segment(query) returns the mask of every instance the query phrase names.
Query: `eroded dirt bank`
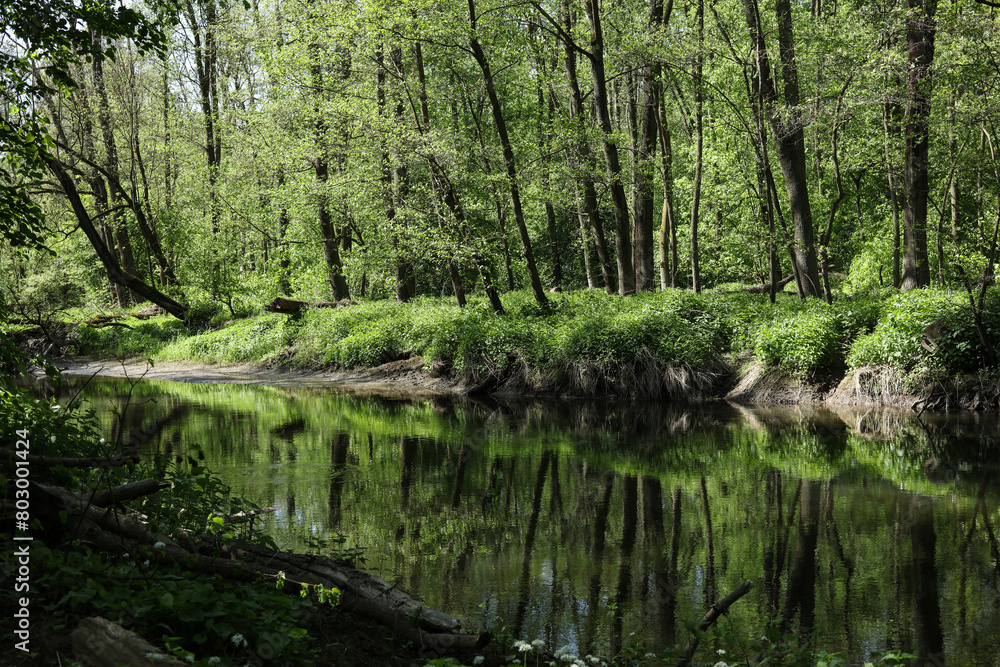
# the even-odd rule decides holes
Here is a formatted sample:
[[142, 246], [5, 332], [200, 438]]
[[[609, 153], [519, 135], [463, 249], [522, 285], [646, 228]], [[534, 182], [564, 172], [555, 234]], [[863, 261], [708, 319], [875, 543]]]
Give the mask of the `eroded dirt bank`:
[[163, 361], [152, 364], [145, 360], [137, 359], [125, 361], [77, 357], [58, 360], [56, 365], [64, 374], [74, 376], [99, 376], [212, 384], [252, 384], [276, 386], [336, 386], [363, 391], [414, 393], [453, 393], [463, 391], [464, 385], [451, 377], [435, 377], [423, 369], [423, 359], [416, 358], [393, 362], [375, 368], [352, 371], [307, 370], [262, 367], [249, 364], [217, 366], [192, 362]]
[[[928, 382], [919, 387], [908, 386], [895, 372], [886, 368], [864, 368], [817, 382], [802, 381], [778, 370], [753, 364], [724, 372], [714, 371], [711, 385], [691, 386], [687, 395], [681, 386], [665, 394], [619, 396], [612, 392], [603, 393], [602, 398], [638, 400], [723, 400], [745, 404], [816, 404], [899, 407], [921, 410], [979, 410], [1000, 408], [1000, 376], [967, 378], [950, 377]], [[423, 359], [418, 357], [392, 362], [373, 368], [348, 371], [271, 368], [247, 364], [218, 366], [191, 362], [149, 362], [137, 359], [125, 361], [78, 357], [58, 360], [57, 366], [67, 375], [80, 376], [96, 375], [114, 377], [214, 384], [225, 383], [282, 386], [336, 386], [345, 390], [389, 394], [483, 394], [487, 393], [560, 396], [565, 392], [526, 383], [523, 377], [497, 378], [495, 382], [483, 382], [482, 377], [469, 382], [449, 373], [433, 372], [425, 368]]]

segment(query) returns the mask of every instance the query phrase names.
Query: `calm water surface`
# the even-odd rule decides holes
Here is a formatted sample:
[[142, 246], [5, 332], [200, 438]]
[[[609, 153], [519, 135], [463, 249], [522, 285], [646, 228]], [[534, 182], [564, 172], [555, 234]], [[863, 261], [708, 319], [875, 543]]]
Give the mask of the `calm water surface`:
[[651, 404], [361, 396], [328, 389], [142, 382], [127, 403], [122, 381], [93, 380], [85, 391], [109, 432], [126, 437], [149, 430], [145, 450], [181, 461], [198, 451], [235, 491], [262, 506], [278, 508], [263, 523], [282, 548], [356, 555], [363, 566], [475, 628], [506, 626], [514, 637], [608, 653], [639, 643], [653, 651], [687, 641], [685, 622], [699, 619], [714, 602], [748, 579], [757, 585], [722, 623], [722, 629], [747, 641], [759, 638], [770, 619], [780, 618], [785, 633], [859, 660], [892, 648], [919, 654], [927, 664], [1000, 665], [997, 531], [1000, 527], [1000, 434], [996, 415], [920, 416], [910, 412], [713, 406], [690, 409]]

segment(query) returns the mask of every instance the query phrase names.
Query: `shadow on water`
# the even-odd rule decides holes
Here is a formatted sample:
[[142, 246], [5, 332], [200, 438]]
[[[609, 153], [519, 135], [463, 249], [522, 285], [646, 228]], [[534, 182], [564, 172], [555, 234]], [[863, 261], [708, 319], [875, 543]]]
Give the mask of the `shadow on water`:
[[195, 445], [237, 493], [279, 510], [264, 517], [267, 529], [283, 547], [306, 550], [324, 542], [363, 556], [364, 566], [474, 625], [508, 626], [520, 639], [542, 638], [551, 646], [616, 653], [635, 641], [652, 651], [687, 642], [686, 625], [745, 579], [759, 584], [732, 609], [723, 629], [753, 642], [773, 618], [793, 641], [863, 659], [889, 649], [909, 650], [933, 664], [994, 665], [1000, 642], [999, 552], [994, 526], [1000, 521], [1000, 431], [996, 414], [916, 415], [905, 411], [710, 405], [694, 408], [632, 403], [444, 397], [388, 398], [312, 388], [139, 383], [128, 406], [122, 381], [95, 380], [84, 390], [110, 435], [138, 443], [145, 453], [179, 461]]

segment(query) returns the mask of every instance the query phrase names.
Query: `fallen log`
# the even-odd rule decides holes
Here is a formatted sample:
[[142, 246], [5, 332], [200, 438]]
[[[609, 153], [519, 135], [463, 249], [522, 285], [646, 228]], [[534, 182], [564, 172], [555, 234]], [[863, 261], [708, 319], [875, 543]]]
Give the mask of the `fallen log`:
[[277, 297], [269, 304], [265, 306], [264, 310], [268, 312], [273, 312], [285, 314], [294, 314], [305, 308], [333, 308], [354, 305], [357, 303], [351, 300], [347, 300], [328, 302], [311, 302]]
[[[95, 493], [76, 493], [60, 488], [31, 483], [31, 497], [40, 501], [33, 505], [51, 526], [58, 526], [75, 537], [88, 540], [99, 550], [119, 554], [135, 554], [141, 550], [143, 558], [238, 581], [256, 581], [262, 579], [285, 582], [282, 589], [291, 594], [300, 595], [303, 587], [337, 588], [341, 593], [339, 608], [367, 617], [389, 627], [395, 635], [424, 649], [439, 651], [479, 648], [490, 640], [488, 635], [462, 635], [460, 622], [453, 617], [424, 605], [382, 579], [326, 557], [272, 551], [257, 547], [240, 547], [216, 549], [213, 537], [187, 535], [176, 538], [152, 532], [144, 522], [133, 513], [113, 507], [106, 509], [98, 503], [110, 504], [149, 494], [161, 488], [161, 483], [148, 479]], [[183, 546], [183, 541], [213, 549], [208, 555]], [[66, 522], [59, 521], [59, 514], [65, 512]]]
[[34, 455], [22, 456], [21, 452], [16, 452], [6, 448], [0, 448], [0, 458], [15, 458], [26, 461], [32, 464], [42, 466], [89, 467], [117, 467], [140, 461], [140, 456], [136, 453], [121, 454], [109, 457], [91, 457], [87, 458], [69, 457], [54, 457]]
[[131, 667], [182, 667], [186, 664], [153, 646], [137, 634], [101, 617], [89, 617], [82, 620], [78, 626], [71, 634], [72, 647], [76, 658], [88, 665], [127, 665]]
[[[721, 293], [730, 294], [742, 293], [761, 294], [765, 294], [770, 292], [770, 283], [765, 283], [760, 285], [756, 285], [736, 290], [728, 290]], [[776, 292], [780, 292], [793, 278], [793, 273], [779, 280], [775, 286]]]

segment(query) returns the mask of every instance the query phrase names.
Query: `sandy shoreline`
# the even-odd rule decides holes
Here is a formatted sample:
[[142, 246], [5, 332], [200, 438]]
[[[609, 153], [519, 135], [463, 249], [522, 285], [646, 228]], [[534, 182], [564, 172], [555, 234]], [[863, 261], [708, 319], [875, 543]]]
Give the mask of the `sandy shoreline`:
[[251, 364], [229, 365], [212, 365], [192, 362], [162, 361], [151, 364], [144, 359], [121, 360], [77, 357], [60, 359], [54, 364], [67, 376], [95, 376], [210, 384], [250, 384], [255, 385], [336, 387], [357, 391], [447, 394], [461, 393], [463, 385], [453, 378], [434, 377], [423, 368], [423, 361], [420, 357], [393, 362], [374, 368], [351, 371], [305, 370], [260, 367]]

